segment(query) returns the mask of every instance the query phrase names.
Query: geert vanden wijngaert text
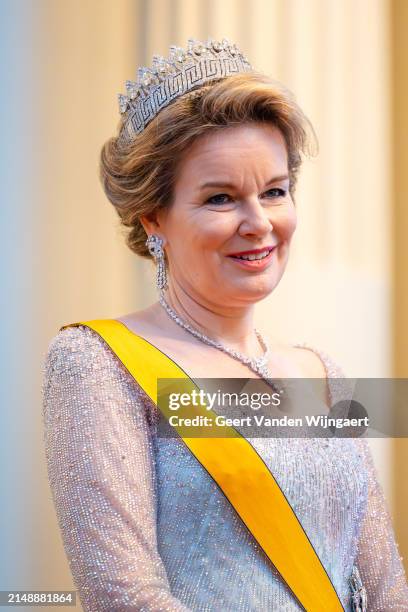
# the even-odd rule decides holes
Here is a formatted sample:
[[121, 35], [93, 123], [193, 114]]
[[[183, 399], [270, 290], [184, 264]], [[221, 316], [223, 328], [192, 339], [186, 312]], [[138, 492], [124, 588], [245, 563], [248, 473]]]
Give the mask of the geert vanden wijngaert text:
[[285, 415], [281, 417], [268, 417], [264, 415], [248, 415], [241, 417], [230, 418], [223, 415], [217, 415], [214, 417], [205, 415], [197, 415], [193, 417], [182, 417], [176, 414], [169, 417], [169, 422], [171, 426], [198, 427], [211, 427], [216, 426], [225, 427], [250, 427], [254, 426], [263, 427], [292, 427], [297, 428], [306, 426], [311, 427], [332, 428], [341, 429], [347, 427], [369, 427], [369, 416], [358, 418], [336, 417], [331, 417], [327, 415], [307, 415], [300, 417], [289, 417]]

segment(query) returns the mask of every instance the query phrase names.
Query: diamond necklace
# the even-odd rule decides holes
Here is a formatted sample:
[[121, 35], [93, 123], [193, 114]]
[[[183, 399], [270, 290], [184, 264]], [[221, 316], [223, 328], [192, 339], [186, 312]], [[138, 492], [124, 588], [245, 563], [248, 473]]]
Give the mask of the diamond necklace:
[[219, 342], [210, 338], [181, 319], [178, 315], [170, 306], [165, 299], [162, 292], [159, 293], [159, 301], [162, 306], [170, 317], [179, 325], [203, 342], [220, 350], [230, 355], [230, 356], [246, 365], [253, 371], [259, 375], [270, 386], [276, 389], [276, 385], [268, 381], [272, 376], [267, 366], [267, 362], [270, 355], [270, 348], [268, 343], [257, 329], [254, 330], [262, 346], [264, 353], [261, 357], [253, 358], [247, 356], [234, 349], [225, 346]]

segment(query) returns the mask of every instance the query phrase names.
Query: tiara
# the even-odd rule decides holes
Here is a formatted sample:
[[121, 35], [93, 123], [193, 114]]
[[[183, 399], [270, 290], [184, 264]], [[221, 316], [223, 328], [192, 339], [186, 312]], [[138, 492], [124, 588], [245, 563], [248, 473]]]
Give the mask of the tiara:
[[133, 140], [159, 112], [163, 108], [172, 102], [176, 98], [200, 87], [206, 83], [242, 72], [249, 72], [253, 70], [252, 66], [236, 45], [225, 38], [220, 42], [211, 39], [205, 42], [189, 38], [186, 50], [174, 45], [170, 46], [170, 52], [168, 58], [157, 55], [153, 56], [152, 67], [139, 67], [136, 81], [126, 81], [127, 95], [118, 94], [120, 112], [125, 116], [119, 137], [120, 143], [127, 143]]

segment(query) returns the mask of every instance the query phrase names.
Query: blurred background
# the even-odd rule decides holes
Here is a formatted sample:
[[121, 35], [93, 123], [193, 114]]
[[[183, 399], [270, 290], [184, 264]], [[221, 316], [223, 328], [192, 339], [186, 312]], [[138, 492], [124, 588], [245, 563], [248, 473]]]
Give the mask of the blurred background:
[[[0, 0], [1, 108], [1, 275], [4, 296], [1, 302], [2, 360], [2, 422], [1, 589], [69, 590], [74, 588], [62, 545], [47, 480], [42, 439], [41, 404], [42, 365], [49, 342], [62, 325], [81, 320], [116, 317], [156, 301], [152, 263], [137, 259], [126, 246], [115, 214], [104, 195], [98, 179], [99, 152], [104, 141], [115, 133], [119, 119], [117, 92], [125, 92], [125, 79], [134, 79], [139, 65], [150, 65], [153, 53], [167, 56], [170, 43], [185, 46], [189, 37], [201, 39], [226, 37], [237, 43], [257, 69], [267, 72], [291, 88], [316, 130], [320, 144], [320, 156], [305, 162], [297, 191], [298, 226], [287, 271], [274, 293], [257, 306], [257, 325], [294, 342], [307, 341], [329, 353], [351, 377], [408, 377], [408, 280], [405, 267], [408, 261], [408, 129], [408, 0]], [[401, 555], [408, 558], [408, 526], [404, 518], [408, 510], [408, 447], [406, 439], [370, 440], [393, 519]]]

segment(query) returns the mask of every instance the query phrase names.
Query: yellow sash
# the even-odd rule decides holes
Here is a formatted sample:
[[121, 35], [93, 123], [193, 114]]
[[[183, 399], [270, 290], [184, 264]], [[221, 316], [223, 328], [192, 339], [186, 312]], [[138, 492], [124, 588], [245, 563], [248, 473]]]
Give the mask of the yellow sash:
[[[217, 437], [191, 437], [181, 436], [184, 443], [215, 481], [249, 530], [267, 555], [298, 602], [308, 612], [338, 612], [344, 609], [326, 571], [296, 515], [274, 477], [249, 441], [233, 428], [225, 426], [225, 433], [229, 437], [219, 437], [220, 427], [217, 427]], [[158, 406], [157, 379], [182, 379], [183, 391], [190, 392], [194, 389], [198, 390], [197, 386], [179, 366], [150, 342], [132, 332], [122, 323], [114, 319], [105, 319], [73, 323], [60, 328], [83, 325], [93, 329], [106, 343], [153, 402]], [[194, 416], [199, 414], [215, 417], [216, 413], [199, 406], [194, 406]], [[159, 403], [160, 409], [168, 419], [170, 412]], [[191, 406], [183, 411], [191, 416]]]

